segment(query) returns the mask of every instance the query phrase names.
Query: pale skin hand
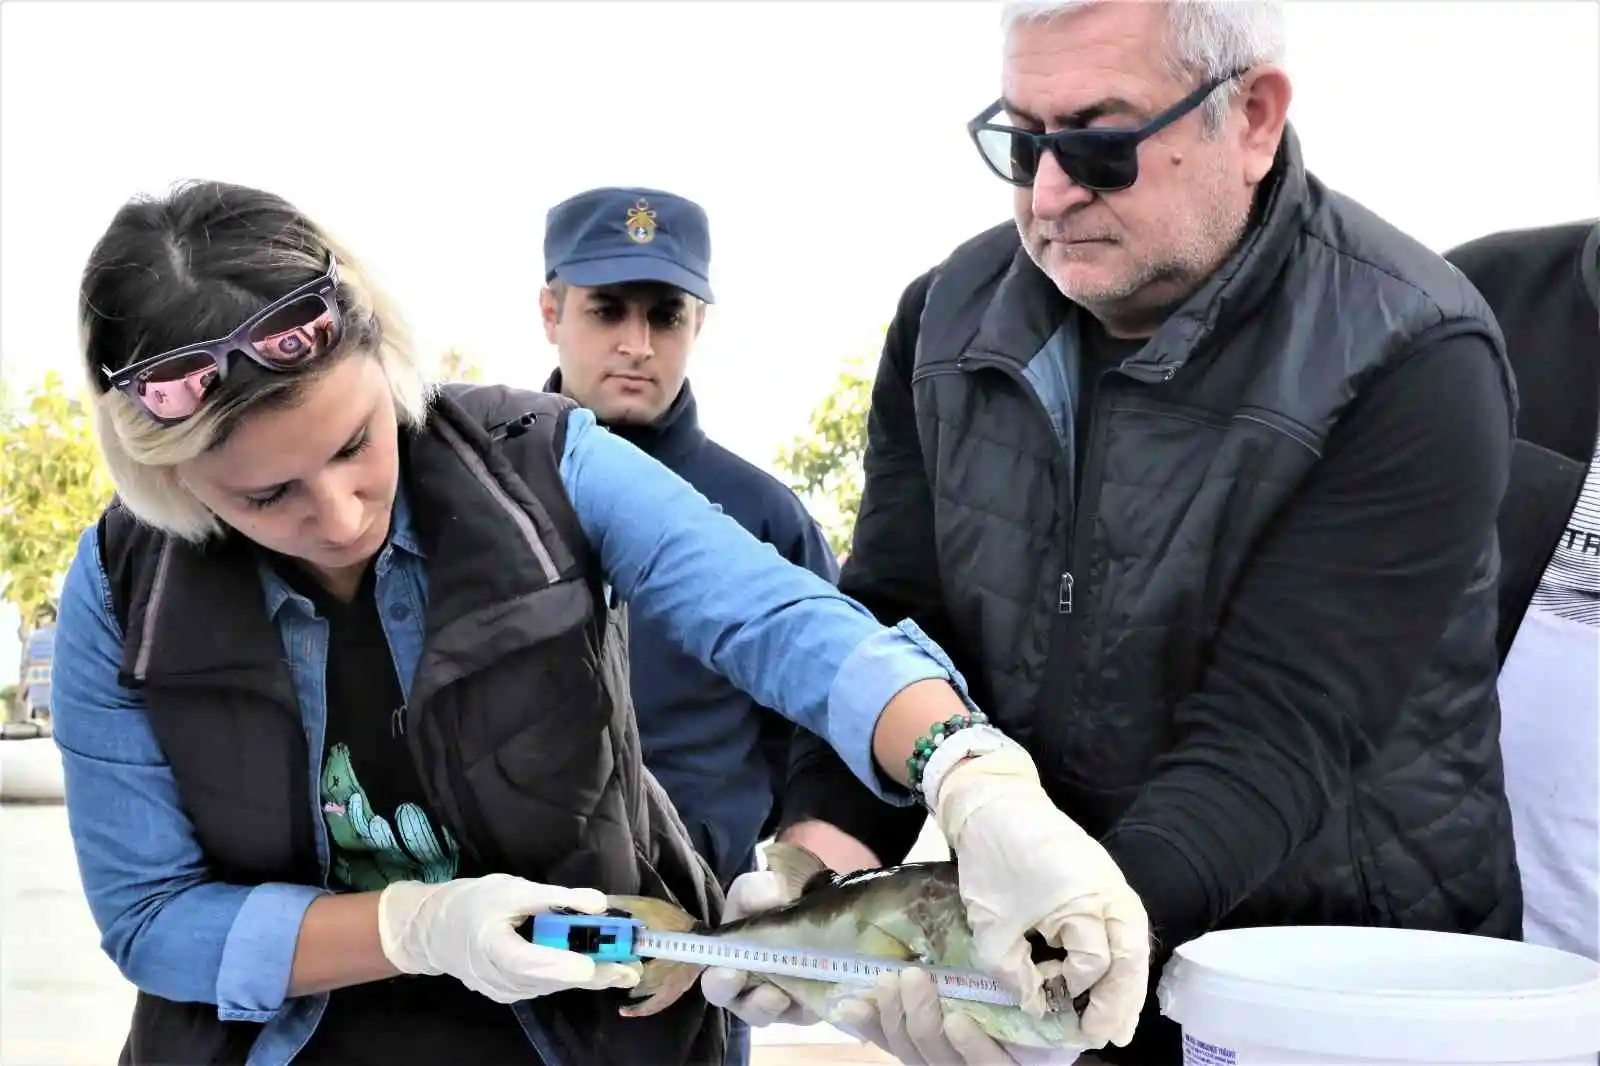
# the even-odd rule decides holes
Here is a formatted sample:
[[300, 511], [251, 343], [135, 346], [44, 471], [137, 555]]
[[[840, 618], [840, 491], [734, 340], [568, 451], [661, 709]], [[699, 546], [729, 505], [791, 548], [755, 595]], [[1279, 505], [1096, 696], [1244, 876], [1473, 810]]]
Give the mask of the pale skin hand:
[[787, 827], [778, 836], [779, 841], [805, 848], [837, 873], [846, 874], [880, 867], [883, 863], [874, 853], [857, 839], [827, 822], [811, 819]]
[[969, 712], [951, 685], [944, 680], [930, 679], [913, 683], [902, 690], [886, 706], [878, 721], [873, 738], [873, 749], [876, 760], [888, 776], [901, 785], [909, 784], [909, 774], [906, 762], [913, 751], [916, 741], [927, 734], [931, 726], [958, 714], [964, 715]]
[[288, 994], [291, 998], [321, 993], [345, 987], [398, 976], [401, 972], [389, 962], [381, 947], [378, 912], [380, 891], [325, 896], [313, 901], [302, 919], [291, 971]]
[[[288, 990], [289, 997], [305, 996], [400, 975], [383, 953], [379, 936], [378, 891], [322, 896], [308, 907], [299, 931]], [[932, 726], [966, 710], [953, 689], [943, 680], [927, 680], [905, 687], [884, 709], [874, 735], [874, 754], [886, 774], [901, 784], [907, 784], [906, 761], [916, 740]], [[789, 828], [783, 839], [804, 845], [838, 872], [881, 866], [877, 856], [847, 834], [823, 822], [808, 822]]]

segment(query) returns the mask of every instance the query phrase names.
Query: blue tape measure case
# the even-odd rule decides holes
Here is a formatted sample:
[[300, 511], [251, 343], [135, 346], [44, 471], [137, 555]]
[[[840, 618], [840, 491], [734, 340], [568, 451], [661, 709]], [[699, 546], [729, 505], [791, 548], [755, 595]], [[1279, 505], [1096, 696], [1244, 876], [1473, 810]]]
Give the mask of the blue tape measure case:
[[599, 962], [632, 962], [640, 960], [635, 953], [635, 934], [644, 926], [641, 921], [630, 916], [625, 911], [609, 910], [603, 915], [592, 915], [560, 908], [534, 916], [529, 939], [536, 945], [587, 955]]

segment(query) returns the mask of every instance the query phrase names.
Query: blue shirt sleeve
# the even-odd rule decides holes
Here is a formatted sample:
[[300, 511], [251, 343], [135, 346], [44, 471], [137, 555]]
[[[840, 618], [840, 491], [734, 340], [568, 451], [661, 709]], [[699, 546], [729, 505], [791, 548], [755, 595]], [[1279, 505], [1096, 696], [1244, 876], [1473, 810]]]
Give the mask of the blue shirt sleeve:
[[828, 741], [859, 779], [885, 801], [909, 806], [910, 795], [878, 771], [872, 751], [872, 735], [884, 707], [903, 688], [922, 679], [946, 679], [970, 705], [965, 683], [946, 655], [909, 620], [885, 629], [864, 608], [812, 572], [789, 563], [770, 545], [755, 538], [672, 471], [598, 425], [588, 410], [571, 412], [560, 473], [585, 534], [597, 551], [606, 578], [632, 611], [658, 622], [673, 641], [754, 698]]
[[301, 919], [321, 890], [308, 886], [270, 883], [248, 888], [214, 881], [184, 810], [173, 774], [146, 719], [141, 696], [117, 683], [123, 640], [112, 615], [107, 582], [99, 561], [97, 530], [92, 527], [84, 535], [64, 583], [54, 663], [54, 736], [63, 758], [66, 808], [83, 887], [105, 951], [135, 987], [173, 1001], [216, 1003], [221, 1020], [268, 1021], [284, 1003]]

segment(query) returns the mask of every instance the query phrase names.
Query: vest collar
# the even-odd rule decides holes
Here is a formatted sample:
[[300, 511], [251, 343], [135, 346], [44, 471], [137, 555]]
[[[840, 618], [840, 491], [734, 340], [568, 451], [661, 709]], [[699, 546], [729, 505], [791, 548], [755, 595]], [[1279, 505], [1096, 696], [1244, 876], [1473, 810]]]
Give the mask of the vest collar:
[[[1250, 312], [1272, 288], [1299, 235], [1307, 212], [1308, 180], [1295, 129], [1286, 125], [1276, 160], [1258, 195], [1255, 217], [1238, 246], [1201, 288], [1169, 315], [1163, 325], [1140, 350], [1122, 363], [1123, 371], [1143, 380], [1168, 380], [1215, 335]], [[1082, 310], [1062, 297], [1059, 291], [1020, 246], [984, 314], [970, 349], [1025, 366], [1059, 328]], [[1076, 330], [1067, 330], [1066, 337], [1075, 344]]]
[[[698, 423], [697, 404], [689, 381], [685, 379], [679, 393], [664, 413], [651, 423], [639, 424], [600, 422], [608, 431], [626, 440], [664, 464], [671, 466], [696, 450], [704, 443], [705, 435]], [[563, 379], [559, 367], [549, 376], [542, 389], [547, 392], [560, 393]]]

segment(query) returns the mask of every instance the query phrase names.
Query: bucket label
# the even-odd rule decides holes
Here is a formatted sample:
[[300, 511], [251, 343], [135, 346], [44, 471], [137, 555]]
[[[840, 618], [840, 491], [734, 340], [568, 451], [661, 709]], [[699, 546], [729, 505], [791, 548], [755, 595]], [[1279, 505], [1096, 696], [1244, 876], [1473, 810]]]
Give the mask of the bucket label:
[[1183, 1033], [1183, 1066], [1236, 1066], [1238, 1059], [1234, 1049], [1202, 1041], [1187, 1033]]

